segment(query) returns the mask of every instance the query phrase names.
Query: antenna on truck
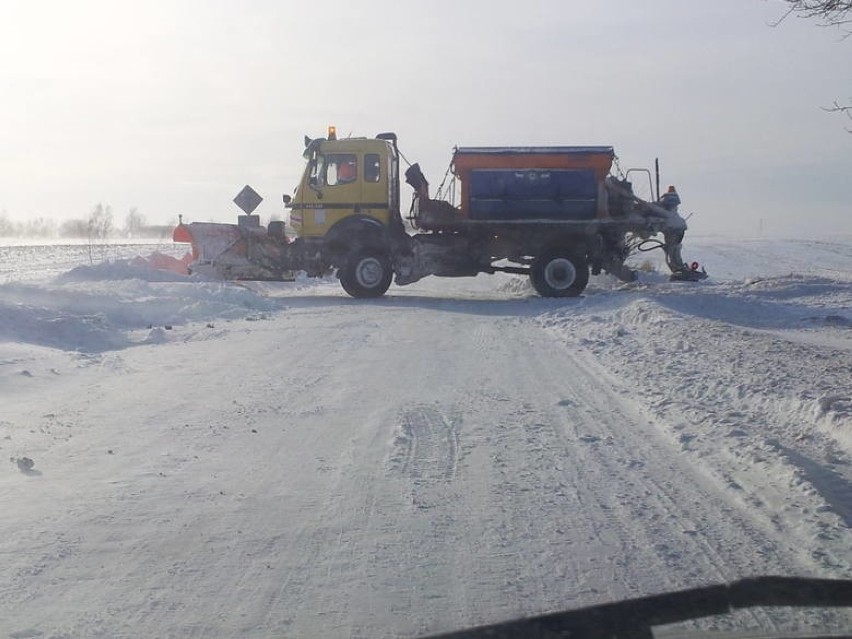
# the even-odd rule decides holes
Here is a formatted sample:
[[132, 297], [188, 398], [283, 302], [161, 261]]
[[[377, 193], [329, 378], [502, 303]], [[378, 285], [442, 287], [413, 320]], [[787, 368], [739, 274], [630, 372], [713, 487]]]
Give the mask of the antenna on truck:
[[660, 171], [659, 158], [655, 158], [655, 166], [656, 188], [656, 201], [660, 201]]

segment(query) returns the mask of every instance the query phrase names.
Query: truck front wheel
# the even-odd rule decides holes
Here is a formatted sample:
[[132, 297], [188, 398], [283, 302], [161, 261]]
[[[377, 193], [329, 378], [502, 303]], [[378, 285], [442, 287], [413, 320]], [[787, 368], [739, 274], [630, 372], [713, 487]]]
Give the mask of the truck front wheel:
[[535, 290], [543, 297], [569, 297], [578, 296], [587, 286], [589, 278], [589, 270], [588, 265], [584, 257], [564, 251], [551, 251], [540, 256], [533, 261], [530, 272], [530, 280]]
[[390, 285], [393, 273], [389, 259], [384, 253], [376, 249], [364, 249], [351, 253], [337, 272], [342, 286], [349, 295], [355, 298], [371, 298], [383, 296]]

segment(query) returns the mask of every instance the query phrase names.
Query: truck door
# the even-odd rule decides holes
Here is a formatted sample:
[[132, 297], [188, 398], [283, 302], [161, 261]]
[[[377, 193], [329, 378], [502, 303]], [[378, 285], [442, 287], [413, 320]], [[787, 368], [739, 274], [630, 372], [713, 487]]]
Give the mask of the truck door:
[[358, 153], [323, 153], [317, 154], [310, 179], [311, 183], [311, 196], [305, 199], [302, 221], [302, 236], [323, 236], [334, 224], [351, 215], [359, 208], [362, 201], [362, 182]]
[[363, 153], [362, 169], [363, 177], [362, 203], [360, 213], [374, 218], [386, 225], [389, 225], [392, 196], [390, 191], [392, 183], [390, 176], [389, 156], [387, 154], [373, 153]]

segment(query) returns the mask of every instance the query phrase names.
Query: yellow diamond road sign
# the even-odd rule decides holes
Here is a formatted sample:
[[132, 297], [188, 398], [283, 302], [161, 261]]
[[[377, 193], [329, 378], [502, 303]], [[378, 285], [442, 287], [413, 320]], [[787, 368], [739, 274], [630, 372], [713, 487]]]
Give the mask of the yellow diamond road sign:
[[257, 207], [261, 203], [263, 199], [257, 192], [248, 185], [246, 185], [236, 196], [233, 201], [237, 206], [247, 214], [251, 214]]

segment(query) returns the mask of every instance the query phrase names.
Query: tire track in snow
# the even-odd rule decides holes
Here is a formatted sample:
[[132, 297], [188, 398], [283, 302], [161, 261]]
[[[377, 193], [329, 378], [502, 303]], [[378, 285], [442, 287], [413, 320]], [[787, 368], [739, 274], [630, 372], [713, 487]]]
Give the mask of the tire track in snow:
[[[785, 547], [754, 522], [747, 511], [725, 498], [711, 482], [705, 480], [660, 437], [653, 425], [623, 397], [629, 392], [581, 356], [566, 352], [561, 364], [554, 364], [559, 358], [540, 357], [542, 348], [529, 348], [517, 363], [519, 380], [541, 380], [544, 392], [560, 394], [556, 404], [566, 413], [561, 417], [549, 409], [533, 411], [524, 421], [542, 423], [538, 431], [544, 439], [537, 447], [541, 461], [530, 465], [540, 468], [556, 447], [566, 456], [572, 490], [583, 496], [583, 505], [601, 521], [592, 524], [595, 540], [605, 540], [605, 546], [625, 549], [618, 561], [619, 577], [630, 595], [646, 593], [649, 582], [658, 582], [658, 590], [724, 581], [759, 574], [787, 574], [814, 569], [811, 564], [801, 562], [796, 548]], [[790, 616], [782, 612], [756, 611], [750, 614], [760, 628], [773, 627], [775, 618], [784, 621]]]
[[456, 472], [459, 459], [459, 426], [457, 420], [443, 416], [434, 406], [422, 405], [406, 410], [401, 416], [401, 427], [395, 443], [400, 452], [393, 459], [403, 473], [411, 476], [415, 480], [431, 481], [438, 479], [451, 481]]

